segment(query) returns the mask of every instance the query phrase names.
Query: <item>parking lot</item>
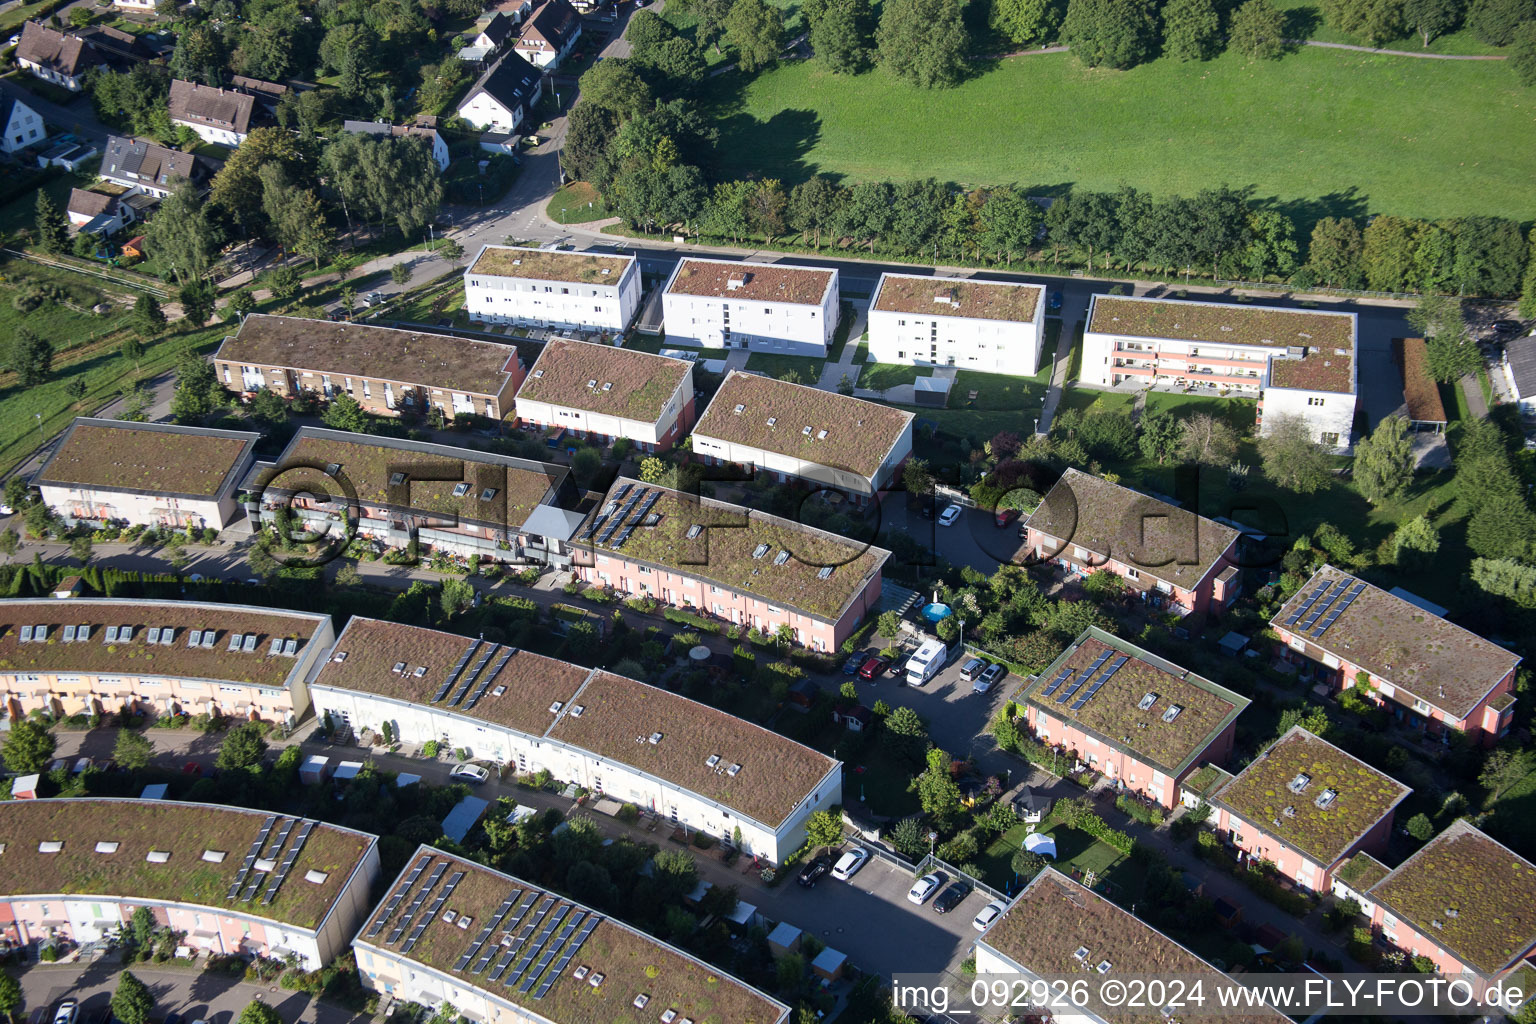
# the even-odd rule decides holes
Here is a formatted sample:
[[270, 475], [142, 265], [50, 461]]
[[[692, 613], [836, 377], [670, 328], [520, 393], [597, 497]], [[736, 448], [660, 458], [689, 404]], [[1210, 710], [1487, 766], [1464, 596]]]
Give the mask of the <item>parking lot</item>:
[[[163, 968], [147, 963], [134, 966], [134, 974], [148, 986], [155, 1000], [152, 1017], [157, 1020], [176, 1012], [185, 1022], [204, 1021], [208, 1024], [232, 1024], [251, 1000], [260, 999], [276, 1009], [284, 1022], [314, 1024], [361, 1024], [368, 1019], [329, 1003], [321, 1003], [306, 994], [284, 990], [274, 985], [253, 985], [226, 974], [181, 968]], [[97, 1024], [105, 1020], [122, 965], [112, 956], [90, 965], [34, 965], [20, 974], [25, 1002], [27, 1024], [51, 1024], [56, 1007], [65, 997], [77, 1000], [81, 1006], [75, 1024]]]

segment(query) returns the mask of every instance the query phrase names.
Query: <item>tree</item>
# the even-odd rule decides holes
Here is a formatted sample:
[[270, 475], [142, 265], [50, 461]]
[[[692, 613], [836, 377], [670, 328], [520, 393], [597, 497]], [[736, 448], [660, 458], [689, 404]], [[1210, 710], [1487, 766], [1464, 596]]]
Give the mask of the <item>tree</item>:
[[[1044, 218], [1044, 212], [1036, 202], [1016, 186], [1002, 186], [988, 191], [978, 216], [980, 232], [979, 243], [1011, 264], [1015, 258], [1025, 256], [1037, 235]], [[957, 202], [965, 202], [965, 196], [956, 196]], [[966, 234], [974, 235], [975, 231], [967, 230]]]
[[1516, 31], [1521, 24], [1536, 19], [1536, 0], [1472, 0], [1467, 17], [1467, 24], [1479, 40], [1492, 46], [1504, 46], [1513, 41]]
[[211, 318], [215, 308], [216, 292], [214, 284], [208, 280], [195, 280], [186, 282], [177, 291], [177, 301], [181, 305], [183, 316], [188, 322], [198, 326], [205, 324]]
[[1233, 427], [1224, 420], [1202, 413], [1184, 418], [1179, 426], [1178, 455], [1182, 460], [1210, 466], [1224, 467], [1231, 462], [1237, 451], [1238, 436]]
[[249, 770], [259, 767], [268, 747], [259, 725], [254, 722], [246, 722], [230, 729], [221, 743], [216, 762], [217, 767], [222, 770]]
[[1137, 444], [1144, 456], [1163, 464], [1178, 451], [1182, 428], [1179, 419], [1170, 413], [1155, 413], [1150, 415], [1144, 415], [1141, 422], [1142, 430]]
[[652, 91], [636, 68], [634, 59], [611, 58], [595, 65], [582, 75], [579, 81], [580, 106], [588, 104], [611, 113], [618, 122], [628, 121], [652, 109], [654, 102]]
[[56, 254], [65, 252], [68, 248], [68, 232], [67, 223], [64, 216], [46, 190], [38, 189], [35, 205], [35, 219], [36, 247], [47, 253]]
[[1477, 345], [1468, 332], [1459, 299], [1446, 295], [1427, 294], [1405, 316], [1412, 326], [1426, 337], [1426, 367], [1431, 377], [1440, 383], [1452, 383], [1476, 371], [1482, 364], [1482, 357]]
[[836, 846], [843, 841], [843, 829], [841, 819], [827, 810], [815, 811], [808, 819], [806, 827], [807, 842], [813, 846]]
[[902, 619], [899, 613], [891, 610], [880, 614], [877, 620], [877, 635], [889, 639], [895, 639], [901, 636], [901, 625]]
[[822, 231], [832, 222], [837, 210], [839, 191], [835, 183], [827, 176], [818, 174], [795, 186], [790, 193], [787, 213], [790, 226], [803, 233], [813, 233], [815, 247], [820, 248]]
[[885, 720], [884, 727], [886, 739], [899, 750], [909, 753], [916, 753], [927, 740], [927, 730], [917, 712], [906, 705], [895, 709]]
[[899, 820], [892, 828], [887, 837], [894, 847], [909, 858], [915, 859], [926, 853], [928, 846], [927, 831], [916, 816]]
[[471, 607], [475, 596], [472, 586], [464, 580], [448, 579], [442, 583], [440, 598], [441, 609], [445, 618], [452, 618]]
[[344, 393], [337, 393], [331, 400], [322, 417], [322, 421], [332, 429], [349, 431], [357, 433], [368, 433], [369, 418], [359, 404], [352, 396]]
[[54, 349], [51, 341], [25, 326], [18, 326], [15, 330], [9, 357], [11, 368], [17, 375], [18, 383], [25, 387], [31, 387], [45, 382], [50, 377]]
[[1496, 799], [1507, 789], [1526, 778], [1532, 770], [1536, 770], [1536, 753], [1514, 746], [1502, 746], [1488, 753], [1478, 777], [1478, 784], [1488, 791], [1490, 797]]
[[461, 243], [453, 239], [445, 239], [439, 246], [436, 253], [437, 257], [453, 264], [457, 264], [465, 256], [465, 251]]
[[183, 284], [206, 281], [221, 235], [210, 219], [200, 191], [192, 182], [184, 180], [161, 202], [159, 209], [146, 228], [146, 244], [153, 259], [177, 281]]
[[784, 37], [783, 16], [779, 9], [768, 4], [763, 0], [735, 0], [724, 22], [726, 40], [736, 51], [740, 68], [750, 74], [775, 62], [783, 49]]
[[0, 1020], [10, 1022], [21, 1009], [24, 1003], [23, 992], [19, 982], [12, 975], [0, 970]]
[[1425, 515], [1421, 514], [1403, 524], [1392, 534], [1392, 560], [1401, 570], [1412, 571], [1422, 569], [1438, 551], [1440, 543], [1438, 531]]
[[1406, 25], [1421, 36], [1423, 46], [1427, 48], [1433, 39], [1455, 28], [1462, 16], [1466, 0], [1405, 0], [1403, 7], [1403, 17]]
[[152, 294], [142, 293], [136, 298], [132, 319], [133, 329], [145, 339], [150, 339], [159, 335], [163, 329], [166, 322], [166, 317], [157, 299]]
[[1434, 834], [1434, 828], [1429, 818], [1423, 813], [1418, 813], [1408, 820], [1406, 827], [1408, 833], [1415, 839], [1421, 842], [1427, 842]]
[[13, 475], [6, 479], [3, 488], [3, 496], [5, 503], [18, 510], [23, 508], [30, 504], [30, 492], [26, 477], [22, 475]]
[[[1512, 38], [1508, 60], [1518, 79], [1524, 86], [1536, 86], [1536, 19], [1522, 24], [1516, 30]], [[1532, 273], [1531, 264], [1527, 264], [1528, 276]]]
[[913, 458], [908, 460], [903, 468], [903, 485], [909, 493], [917, 495], [927, 495], [932, 493], [934, 489], [934, 478], [925, 460]]
[[1320, 219], [1314, 227], [1309, 246], [1309, 265], [1317, 276], [1329, 286], [1355, 287], [1362, 278], [1361, 270], [1362, 237], [1357, 224], [1352, 218], [1338, 218], [1329, 217]]
[[948, 753], [938, 748], [932, 748], [926, 753], [926, 769], [913, 780], [909, 788], [916, 792], [924, 813], [941, 826], [947, 825], [960, 811], [962, 804], [962, 794], [951, 773], [951, 760]]
[[94, 556], [93, 545], [90, 535], [81, 535], [72, 539], [70, 543], [70, 551], [72, 556], [81, 563], [82, 567], [86, 566]]
[[0, 534], [0, 554], [4, 554], [8, 560], [14, 556], [20, 545], [20, 536], [14, 528], [6, 527]]
[[113, 757], [122, 768], [131, 771], [138, 771], [148, 766], [153, 756], [153, 743], [141, 733], [127, 728], [120, 728], [115, 742]]
[[1060, 36], [1083, 63], [1091, 67], [1104, 66], [1117, 69], [1128, 68], [1152, 58], [1155, 49], [1157, 34], [1156, 17], [1150, 0], [1070, 0]]
[[176, 368], [176, 382], [170, 409], [172, 417], [178, 424], [196, 423], [223, 406], [224, 394], [213, 364], [200, 356], [188, 355], [179, 362]]
[[409, 265], [404, 262], [400, 262], [393, 265], [390, 270], [390, 277], [394, 284], [402, 288], [409, 282], [411, 272]]
[[395, 230], [407, 238], [420, 237], [437, 215], [442, 196], [442, 182], [430, 150], [420, 138], [363, 135], [358, 133], [339, 133], [328, 142], [321, 153], [320, 166], [328, 189], [340, 200], [349, 221], [358, 214], [382, 228]]
[[[282, 1019], [278, 1012], [273, 1008], [260, 1001], [254, 1001], [244, 1008], [234, 1024], [283, 1024]], [[449, 1015], [446, 1019], [451, 1021], [457, 1019], [457, 1013]]]
[[1043, 856], [1032, 851], [1021, 848], [1013, 856], [1010, 865], [1021, 883], [1035, 877], [1047, 864]]
[[130, 971], [125, 971], [120, 976], [110, 1004], [114, 1017], [125, 1024], [147, 1024], [154, 1009], [155, 1001], [148, 987]]
[[1363, 233], [1363, 267], [1368, 286], [1374, 290], [1395, 292], [1409, 290], [1414, 284], [1414, 259], [1418, 247], [1421, 222], [1399, 217], [1383, 215], [1375, 217]]
[[1265, 418], [1264, 431], [1257, 442], [1266, 476], [1279, 485], [1309, 495], [1327, 485], [1332, 475], [1329, 456], [1313, 439], [1311, 429], [1305, 419], [1295, 414], [1282, 414]]
[[990, 12], [989, 23], [991, 27], [1016, 44], [1027, 45], [1043, 42], [1057, 25], [1058, 9], [1055, 0], [993, 0]]
[[667, 472], [668, 468], [667, 463], [661, 458], [654, 456], [648, 456], [642, 460], [640, 467], [640, 478], [642, 482], [654, 484], [660, 482]]
[[833, 72], [856, 74], [868, 69], [875, 55], [874, 36], [875, 17], [869, 0], [829, 0], [823, 13], [810, 27], [810, 40], [813, 51]]
[[32, 720], [23, 718], [18, 720], [12, 725], [0, 755], [9, 771], [18, 774], [41, 772], [53, 757], [56, 747], [56, 739], [47, 727]]
[[1356, 447], [1353, 475], [1356, 484], [1365, 499], [1375, 505], [1400, 494], [1412, 479], [1414, 468], [1414, 457], [1406, 421], [1400, 417], [1388, 416], [1381, 421], [1374, 432], [1360, 441]]
[[1322, 9], [1325, 22], [1339, 31], [1358, 38], [1370, 45], [1376, 45], [1399, 37], [1403, 31], [1403, 0], [1323, 0]]
[[893, 74], [922, 88], [937, 88], [955, 86], [965, 74], [969, 40], [962, 19], [962, 6], [959, 0], [887, 0], [883, 7], [876, 36], [879, 59]]
[[1162, 10], [1163, 28], [1163, 48], [1165, 55], [1184, 61], [1209, 59], [1217, 55], [1221, 49], [1220, 17], [1212, 0], [1171, 0]]
[[1462, 217], [1445, 223], [1455, 243], [1451, 269], [1451, 282], [1461, 295], [1512, 296], [1519, 290], [1521, 269], [1525, 266], [1526, 246], [1517, 224], [1504, 218], [1492, 217]]
[[262, 178], [263, 169], [270, 168], [279, 172], [296, 187], [307, 187], [312, 183], [313, 163], [311, 151], [294, 132], [268, 125], [252, 129], [245, 140], [228, 158], [210, 183], [210, 202], [217, 208], [226, 212], [245, 232], [264, 233], [268, 230], [268, 212], [263, 208], [267, 191]]
[[324, 208], [314, 191], [296, 186], [280, 163], [265, 164], [258, 173], [262, 186], [262, 207], [267, 220], [269, 232], [288, 250], [312, 259], [317, 271], [322, 259], [334, 251], [334, 235], [327, 222]]
[[1506, 492], [1496, 494], [1482, 499], [1470, 518], [1467, 528], [1467, 545], [1476, 554], [1485, 559], [1530, 559], [1536, 544], [1536, 516], [1519, 493]]
[[1268, 0], [1248, 0], [1232, 14], [1228, 38], [1229, 48], [1252, 59], [1278, 59], [1285, 51], [1284, 15]]
[[266, 272], [265, 277], [267, 286], [273, 297], [282, 300], [291, 299], [298, 295], [301, 288], [301, 279], [296, 269], [288, 265], [280, 265]]

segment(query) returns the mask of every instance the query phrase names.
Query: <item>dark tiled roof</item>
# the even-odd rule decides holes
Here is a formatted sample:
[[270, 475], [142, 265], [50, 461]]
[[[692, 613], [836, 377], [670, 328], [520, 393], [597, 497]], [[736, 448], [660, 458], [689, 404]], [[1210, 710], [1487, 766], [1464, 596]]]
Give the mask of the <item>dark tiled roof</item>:
[[257, 433], [149, 423], [127, 423], [113, 420], [77, 418], [32, 480], [34, 487], [46, 484], [197, 498], [215, 498], [238, 483], [233, 478], [261, 436]]
[[1008, 283], [887, 273], [882, 276], [872, 305], [873, 309], [923, 315], [1006, 321], [1032, 321], [1044, 293], [1044, 285], [1015, 282]]
[[60, 32], [35, 21], [29, 21], [24, 24], [14, 57], [18, 61], [27, 61], [66, 76], [74, 76], [101, 62], [100, 56], [86, 40], [75, 34]]
[[624, 348], [555, 338], [548, 341], [518, 391], [517, 399], [550, 403], [554, 405], [651, 423], [658, 419], [681, 382], [691, 373], [691, 362]]
[[1513, 375], [1520, 399], [1528, 399], [1536, 395], [1536, 334], [1516, 338], [1505, 342], [1506, 359]]
[[512, 19], [499, 11], [494, 13], [489, 21], [480, 29], [478, 34], [486, 36], [490, 41], [492, 45], [499, 48], [516, 32], [516, 26]]
[[255, 100], [252, 95], [235, 90], [226, 90], [201, 85], [193, 82], [177, 79], [172, 81], [168, 99], [168, 111], [172, 119], [245, 134], [249, 131]]
[[68, 213], [91, 217], [95, 217], [110, 212], [116, 208], [118, 201], [117, 197], [94, 191], [72, 188], [66, 208]]
[[102, 177], [123, 182], [148, 184], [167, 189], [174, 178], [183, 178], [202, 184], [218, 169], [219, 163], [140, 139], [113, 135], [108, 138], [105, 155], [99, 172]]
[[274, 102], [290, 91], [286, 85], [281, 84], [241, 75], [233, 75], [231, 79], [231, 85], [236, 89], [253, 95], [269, 102]]
[[819, 305], [836, 279], [836, 270], [761, 263], [685, 258], [679, 264], [667, 287], [670, 294], [720, 298], [757, 302], [776, 302], [803, 305]]
[[519, 45], [534, 49], [542, 49], [541, 43], [547, 43], [549, 48], [558, 52], [565, 47], [571, 34], [580, 31], [580, 16], [568, 0], [545, 0], [532, 13], [522, 27], [519, 37]]
[[499, 58], [481, 77], [460, 102], [460, 108], [467, 104], [477, 95], [484, 93], [512, 112], [521, 109], [529, 103], [542, 77], [542, 72], [514, 51], [509, 51]]
[[393, 125], [388, 123], [351, 120], [345, 120], [342, 128], [347, 132], [396, 137], [418, 137], [427, 141], [430, 147], [439, 137], [436, 129], [417, 125]]

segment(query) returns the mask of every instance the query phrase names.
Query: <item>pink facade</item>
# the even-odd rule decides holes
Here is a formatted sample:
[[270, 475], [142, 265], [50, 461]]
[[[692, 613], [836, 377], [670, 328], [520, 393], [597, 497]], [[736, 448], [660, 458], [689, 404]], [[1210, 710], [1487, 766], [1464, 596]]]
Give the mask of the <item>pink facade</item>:
[[1536, 955], [1536, 943], [1531, 944], [1517, 957], [1510, 958], [1515, 965], [1491, 977], [1459, 958], [1409, 922], [1396, 917], [1390, 909], [1378, 903], [1374, 907], [1371, 922], [1373, 929], [1380, 934], [1392, 945], [1411, 957], [1427, 957], [1435, 963], [1437, 972], [1444, 977], [1464, 977], [1479, 995], [1496, 983], [1534, 966], [1531, 961]]
[[1332, 888], [1334, 872], [1357, 851], [1379, 856], [1386, 850], [1395, 814], [1395, 806], [1362, 836], [1331, 862], [1324, 863], [1303, 853], [1280, 838], [1268, 833], [1222, 806], [1216, 805], [1210, 819], [1217, 832], [1225, 835], [1247, 857], [1273, 863], [1277, 872], [1309, 890], [1325, 893]]
[[1236, 538], [1211, 566], [1192, 589], [1175, 585], [1161, 579], [1150, 569], [1128, 564], [1078, 544], [1064, 541], [1027, 525], [1023, 532], [1028, 556], [1040, 562], [1051, 562], [1078, 576], [1085, 576], [1104, 568], [1124, 578], [1133, 593], [1157, 607], [1182, 614], [1218, 612], [1228, 606], [1238, 595], [1238, 574], [1225, 571], [1234, 566]]
[[[77, 944], [98, 940], [105, 931], [128, 925], [139, 904], [126, 900], [72, 896], [67, 898], [23, 897], [0, 904], [0, 923], [7, 938], [22, 945], [62, 938]], [[183, 943], [210, 955], [239, 954], [270, 954], [274, 949], [290, 947], [291, 937], [275, 926], [269, 942], [269, 923], [227, 915], [209, 907], [147, 905], [157, 925], [184, 933]], [[294, 934], [313, 934], [294, 929]]]
[[1032, 731], [1042, 742], [1065, 747], [1106, 777], [1122, 784], [1125, 789], [1170, 810], [1179, 804], [1180, 783], [1203, 763], [1224, 763], [1234, 747], [1235, 719], [1227, 724], [1202, 751], [1188, 761], [1184, 771], [1176, 775], [1170, 774], [1148, 762], [1135, 753], [1089, 734], [1074, 722], [1064, 721], [1030, 704], [1025, 704], [1026, 718]]

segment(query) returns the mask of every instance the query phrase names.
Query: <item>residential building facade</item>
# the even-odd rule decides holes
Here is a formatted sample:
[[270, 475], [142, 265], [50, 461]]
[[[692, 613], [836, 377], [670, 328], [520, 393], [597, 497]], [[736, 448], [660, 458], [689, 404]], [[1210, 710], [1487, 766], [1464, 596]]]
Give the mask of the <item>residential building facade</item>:
[[174, 79], [171, 84], [167, 103], [172, 124], [186, 126], [207, 142], [234, 148], [239, 146], [249, 134], [255, 110], [256, 97], [241, 90], [209, 87], [190, 81]]
[[744, 853], [777, 862], [803, 846], [808, 815], [841, 802], [841, 766], [837, 761], [761, 727], [645, 683], [498, 644], [403, 624], [353, 617], [336, 642], [334, 653], [312, 682], [316, 713], [358, 729], [390, 723], [393, 733], [407, 743], [438, 742], [469, 750], [474, 758], [504, 764], [522, 774], [547, 770], [556, 778], [637, 806], [672, 823], [736, 844]]
[[552, 71], [571, 53], [582, 32], [581, 16], [567, 0], [542, 0], [522, 24], [515, 45], [515, 52], [536, 67]]
[[1182, 782], [1202, 763], [1227, 761], [1233, 748], [1236, 720], [1249, 703], [1248, 699], [1106, 632], [1091, 627], [1013, 699], [1022, 705], [1029, 729], [1042, 743], [1066, 749], [1068, 754], [1114, 781], [1116, 789], [1131, 792], [1169, 811], [1178, 806]]
[[1284, 657], [1316, 672], [1331, 689], [1362, 688], [1365, 696], [1391, 711], [1399, 721], [1448, 741], [1450, 731], [1460, 732], [1485, 745], [1491, 745], [1507, 734], [1513, 721], [1515, 676], [1521, 657], [1421, 607], [1328, 564], [1324, 566], [1285, 604], [1269, 623], [1278, 635]]
[[686, 435], [696, 416], [692, 362], [617, 347], [555, 338], [548, 340], [516, 395], [516, 412], [521, 425], [548, 430], [566, 430], [578, 437], [602, 440], [608, 443], [625, 437], [647, 452], [669, 450]]
[[345, 120], [342, 128], [348, 132], [396, 138], [416, 138], [422, 140], [427, 146], [440, 173], [446, 171], [450, 162], [450, 153], [446, 142], [438, 131], [434, 128], [416, 124], [400, 125], [393, 125], [386, 122], [373, 122], [353, 120]]
[[75, 419], [30, 482], [39, 489], [43, 501], [68, 520], [95, 523], [111, 522], [185, 530], [224, 529], [241, 515], [235, 491], [253, 463], [260, 434], [155, 423], [136, 423], [83, 417]]
[[35, 77], [74, 92], [78, 92], [83, 88], [86, 71], [102, 63], [102, 59], [90, 42], [75, 32], [64, 32], [49, 27], [38, 21], [26, 21], [23, 26], [14, 54], [14, 59], [18, 65]]
[[728, 374], [693, 431], [693, 453], [710, 464], [748, 466], [781, 482], [798, 482], [814, 488], [832, 488], [848, 495], [861, 505], [890, 487], [911, 453], [914, 414], [841, 394], [732, 369]]
[[41, 144], [46, 138], [46, 128], [43, 118], [17, 94], [22, 92], [21, 87], [8, 86], [0, 92], [0, 151], [9, 154], [17, 153], [29, 147]]
[[1133, 594], [1152, 605], [1183, 615], [1217, 613], [1234, 601], [1241, 590], [1241, 573], [1236, 564], [1239, 531], [1134, 490], [1074, 469], [1068, 469], [1024, 523], [1025, 555], [1036, 562], [1051, 562], [1081, 578], [1104, 569], [1120, 576]]
[[994, 282], [887, 273], [882, 274], [869, 306], [869, 354], [872, 361], [923, 366], [946, 366], [973, 371], [1029, 376], [1039, 372], [1046, 303], [1044, 285]]
[[1512, 339], [1504, 343], [1500, 364], [1504, 378], [1523, 418], [1528, 419], [1536, 418], [1536, 332]]
[[669, 343], [706, 348], [731, 348], [809, 356], [825, 356], [837, 325], [839, 306], [838, 275], [836, 269], [795, 267], [788, 265], [689, 258], [680, 259], [663, 292], [663, 315]]
[[517, 131], [523, 124], [529, 109], [540, 101], [543, 85], [543, 73], [516, 52], [510, 51], [500, 56], [480, 78], [461, 101], [457, 109], [458, 114], [473, 128], [508, 133]]
[[360, 324], [255, 314], [246, 316], [235, 335], [226, 337], [213, 359], [223, 387], [247, 397], [264, 387], [287, 399], [308, 392], [328, 401], [340, 392], [352, 396], [365, 411], [377, 415], [425, 415], [434, 408], [449, 420], [459, 416], [481, 416], [498, 423], [512, 413], [513, 399], [525, 373], [514, 348], [496, 343]]
[[138, 138], [109, 135], [99, 172], [100, 178], [111, 184], [159, 199], [168, 196], [179, 180], [185, 179], [200, 187], [204, 187], [221, 166], [220, 162], [166, 147]]
[[465, 304], [471, 320], [595, 332], [617, 337], [625, 330], [640, 309], [641, 277], [638, 260], [632, 256], [484, 245], [465, 275]]
[[377, 837], [322, 822], [222, 805], [93, 797], [8, 801], [0, 805], [0, 835], [6, 837], [0, 872], [0, 935], [23, 947], [36, 949], [63, 941], [81, 945], [125, 934], [136, 911], [148, 910], [157, 925], [184, 933], [182, 944], [206, 955], [254, 955], [281, 960], [292, 954], [310, 972], [348, 950], [353, 936], [371, 907], [371, 888], [379, 872]]

